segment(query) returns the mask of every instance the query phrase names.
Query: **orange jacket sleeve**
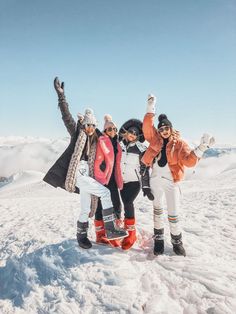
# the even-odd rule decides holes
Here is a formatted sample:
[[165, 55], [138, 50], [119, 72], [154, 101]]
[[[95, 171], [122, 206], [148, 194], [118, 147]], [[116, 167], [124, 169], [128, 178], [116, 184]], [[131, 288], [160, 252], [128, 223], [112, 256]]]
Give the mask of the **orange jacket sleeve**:
[[154, 121], [155, 115], [152, 113], [148, 113], [146, 114], [145, 114], [143, 122], [143, 127], [142, 127], [145, 139], [146, 140], [150, 143], [155, 136], [156, 132], [156, 130], [154, 126]]
[[186, 142], [182, 141], [182, 146], [179, 155], [180, 161], [184, 166], [188, 167], [192, 167], [196, 165], [199, 159], [195, 154], [193, 150], [191, 150], [191, 149]]

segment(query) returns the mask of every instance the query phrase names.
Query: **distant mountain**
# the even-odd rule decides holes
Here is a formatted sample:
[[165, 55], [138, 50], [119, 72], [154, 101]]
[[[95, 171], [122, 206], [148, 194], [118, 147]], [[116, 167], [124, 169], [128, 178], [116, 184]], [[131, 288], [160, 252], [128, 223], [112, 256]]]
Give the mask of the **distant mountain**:
[[[36, 171], [44, 173], [49, 169], [56, 160], [63, 152], [69, 143], [69, 137], [58, 139], [54, 139], [31, 137], [27, 136], [27, 137], [10, 136], [8, 137], [0, 137], [0, 181], [3, 185], [8, 182], [9, 179], [12, 175], [26, 171]], [[204, 168], [205, 162], [211, 157], [225, 157], [218, 160], [218, 168], [222, 171], [227, 167], [231, 167], [235, 159], [234, 155], [236, 152], [236, 146], [222, 145], [207, 150], [204, 154], [203, 159], [199, 164], [198, 168]], [[196, 147], [196, 143], [190, 143], [190, 147]], [[209, 162], [208, 169], [212, 168], [211, 162]], [[191, 168], [189, 172], [192, 172]]]
[[219, 157], [227, 154], [236, 153], [236, 147], [229, 147], [227, 148], [213, 148], [209, 149], [205, 152], [203, 157], [205, 158], [212, 157]]

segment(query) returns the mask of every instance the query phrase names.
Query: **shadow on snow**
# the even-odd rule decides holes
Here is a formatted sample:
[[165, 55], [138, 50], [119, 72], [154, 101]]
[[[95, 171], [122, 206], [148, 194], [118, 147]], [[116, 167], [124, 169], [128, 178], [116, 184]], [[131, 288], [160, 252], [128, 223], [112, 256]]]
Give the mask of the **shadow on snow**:
[[[5, 266], [0, 268], [0, 299], [6, 299], [11, 300], [14, 306], [20, 307], [24, 301], [24, 297], [28, 296], [30, 292], [34, 290], [34, 285], [45, 286], [53, 284], [55, 286], [61, 286], [68, 291], [68, 297], [73, 297], [77, 294], [72, 285], [73, 276], [67, 272], [70, 268], [79, 267], [84, 264], [110, 264], [110, 263], [108, 258], [102, 258], [101, 255], [108, 255], [112, 254], [112, 248], [103, 246], [99, 246], [99, 255], [97, 250], [87, 250], [79, 249], [76, 240], [66, 240], [60, 243], [49, 245], [33, 252], [29, 254], [24, 254], [20, 257], [12, 257], [8, 259]], [[97, 248], [95, 244], [93, 248]]]

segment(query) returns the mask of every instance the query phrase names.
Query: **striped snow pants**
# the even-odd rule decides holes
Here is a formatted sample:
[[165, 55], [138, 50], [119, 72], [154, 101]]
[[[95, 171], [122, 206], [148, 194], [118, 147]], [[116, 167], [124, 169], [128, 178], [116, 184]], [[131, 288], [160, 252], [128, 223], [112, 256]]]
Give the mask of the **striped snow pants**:
[[164, 229], [164, 196], [165, 196], [168, 214], [168, 218], [170, 229], [171, 234], [175, 235], [179, 235], [181, 233], [178, 215], [180, 204], [180, 197], [181, 193], [180, 190], [179, 183], [174, 183], [172, 177], [171, 173], [169, 169], [168, 164], [164, 167], [159, 167], [158, 163], [154, 162], [152, 171], [150, 179], [150, 184], [151, 190], [154, 196], [153, 207], [154, 213], [153, 211], [154, 227], [156, 229]]

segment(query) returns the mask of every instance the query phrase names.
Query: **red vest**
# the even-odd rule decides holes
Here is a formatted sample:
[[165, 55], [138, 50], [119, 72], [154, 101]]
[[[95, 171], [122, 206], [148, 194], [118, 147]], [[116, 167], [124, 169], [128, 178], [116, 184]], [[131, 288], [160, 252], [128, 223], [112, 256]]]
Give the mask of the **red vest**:
[[[97, 146], [96, 157], [94, 165], [94, 173], [95, 179], [99, 182], [104, 185], [108, 184], [111, 177], [112, 172], [114, 164], [115, 154], [114, 156], [114, 151], [112, 143], [110, 139], [107, 135], [104, 135], [99, 137]], [[121, 173], [121, 161], [122, 151], [119, 143], [117, 143], [118, 153], [116, 154], [115, 173], [115, 178], [118, 188], [121, 189], [123, 188], [123, 181]], [[105, 162], [105, 169], [103, 172], [100, 167], [103, 162]]]

